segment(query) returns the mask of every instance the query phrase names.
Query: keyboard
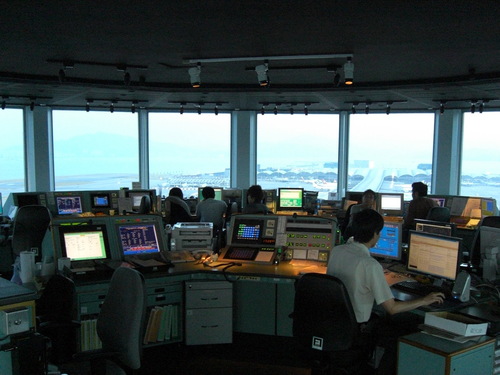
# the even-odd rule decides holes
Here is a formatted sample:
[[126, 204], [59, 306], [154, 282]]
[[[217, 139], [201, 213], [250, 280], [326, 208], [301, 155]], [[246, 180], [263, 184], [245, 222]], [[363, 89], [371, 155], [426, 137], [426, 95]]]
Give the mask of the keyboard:
[[428, 311], [447, 311], [462, 308], [472, 304], [472, 302], [463, 302], [458, 299], [454, 298], [451, 292], [451, 289], [445, 286], [439, 286], [412, 281], [405, 280], [392, 285], [390, 288], [413, 296], [416, 298], [425, 296], [433, 292], [440, 292], [444, 294], [445, 298], [441, 304], [436, 303], [426, 306], [422, 306], [420, 309]]

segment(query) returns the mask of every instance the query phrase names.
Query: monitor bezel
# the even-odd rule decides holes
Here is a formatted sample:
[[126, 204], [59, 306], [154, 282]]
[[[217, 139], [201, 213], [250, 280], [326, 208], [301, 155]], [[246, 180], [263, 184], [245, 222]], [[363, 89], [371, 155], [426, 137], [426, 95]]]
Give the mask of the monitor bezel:
[[[263, 237], [265, 228], [264, 229], [265, 223], [265, 219], [257, 218], [247, 218], [243, 216], [238, 215], [234, 220], [232, 227], [231, 246], [248, 245], [262, 245], [263, 241]], [[260, 225], [260, 231], [258, 239], [254, 240], [250, 239], [238, 239], [238, 228], [240, 224], [244, 224], [250, 226], [256, 225]]]
[[[103, 209], [107, 209], [111, 208], [111, 194], [109, 193], [92, 193], [91, 192], [90, 197], [91, 208], [95, 210]], [[96, 199], [99, 198], [104, 198], [104, 196], [107, 200], [107, 204], [105, 205], [96, 204]]]
[[[84, 212], [83, 202], [83, 198], [82, 195], [57, 195], [59, 196], [55, 196], [55, 202], [57, 215], [65, 216], [72, 215], [76, 215], [80, 214]], [[74, 212], [62, 212], [59, 207], [59, 200], [62, 199], [70, 199], [68, 198], [75, 199], [73, 198], [78, 198], [80, 203], [80, 208], [78, 211]]]
[[[140, 204], [143, 196], [147, 195], [150, 197], [151, 203], [151, 208], [155, 207], [155, 202], [156, 190], [148, 189], [132, 189], [126, 191], [126, 198], [130, 198], [131, 202], [132, 210], [135, 211], [139, 211], [140, 207]], [[138, 200], [138, 204], [135, 204], [135, 199], [133, 198], [139, 197], [140, 195], [140, 199]]]
[[[377, 193], [377, 203], [378, 211], [381, 215], [390, 216], [403, 216], [404, 206], [404, 193], [384, 193], [381, 192]], [[396, 210], [392, 209], [386, 209], [382, 208], [382, 201], [384, 196], [398, 197], [400, 201], [400, 208]]]
[[[111, 252], [107, 228], [106, 224], [79, 224], [77, 225], [61, 225], [58, 227], [61, 252], [62, 257], [69, 257], [72, 261], [87, 260], [94, 260], [111, 259]], [[81, 233], [85, 232], [101, 232], [103, 237], [105, 257], [78, 258], [72, 258], [67, 252], [65, 237], [65, 234], [70, 233]]]
[[386, 225], [393, 226], [397, 227], [397, 233], [398, 237], [397, 241], [398, 247], [396, 256], [387, 255], [376, 251], [377, 247], [376, 247], [380, 239], [379, 240], [375, 246], [369, 249], [370, 255], [375, 258], [380, 260], [391, 261], [397, 261], [401, 262], [402, 258], [402, 245], [403, 223], [401, 222], [385, 221], [383, 231]]
[[[304, 210], [305, 197], [304, 196], [304, 188], [290, 187], [284, 187], [282, 188], [278, 188], [277, 191], [277, 209], [281, 211], [300, 211]], [[300, 191], [301, 195], [301, 205], [300, 207], [296, 207], [282, 206], [281, 204], [281, 200], [282, 192], [287, 190]]]
[[[435, 280], [441, 280], [454, 282], [458, 274], [461, 261], [462, 257], [462, 239], [458, 237], [446, 236], [430, 233], [419, 231], [411, 230], [409, 231], [408, 246], [408, 255], [406, 267], [409, 272], [426, 276], [434, 279]], [[420, 236], [456, 242], [458, 245], [457, 256], [455, 268], [455, 275], [453, 278], [428, 271], [421, 271], [410, 266], [411, 252], [411, 244], [412, 236]]]
[[[434, 226], [435, 227], [443, 227], [450, 228], [450, 236], [454, 238], [456, 231], [456, 224], [449, 222], [436, 221], [432, 220], [422, 219], [414, 219], [415, 224], [417, 229], [419, 223], [420, 224], [426, 225], [430, 227]], [[432, 232], [431, 232], [423, 231], [429, 233], [434, 233]], [[436, 233], [434, 234], [438, 234], [440, 233]]]

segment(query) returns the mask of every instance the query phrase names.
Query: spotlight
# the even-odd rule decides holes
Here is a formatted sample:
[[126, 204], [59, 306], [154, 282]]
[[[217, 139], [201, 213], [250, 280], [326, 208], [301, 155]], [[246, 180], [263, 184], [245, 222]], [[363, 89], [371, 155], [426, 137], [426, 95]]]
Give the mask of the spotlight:
[[180, 105], [180, 111], [179, 111], [181, 115], [184, 113], [184, 105], [182, 102]]
[[216, 104], [214, 108], [214, 114], [217, 115], [219, 114], [218, 105]]
[[365, 114], [369, 114], [369, 109], [370, 111], [369, 105], [367, 102], [365, 105]]
[[188, 71], [188, 72], [190, 76], [190, 81], [193, 88], [199, 88], [201, 85], [201, 81], [200, 77], [201, 71], [201, 65], [199, 62], [196, 67], [191, 67]]
[[259, 83], [260, 86], [264, 87], [269, 85], [269, 78], [267, 73], [268, 71], [268, 63], [266, 62], [263, 64], [259, 65], [255, 67], [255, 71], [256, 71]]
[[35, 106], [35, 102], [33, 101], [31, 101], [30, 106], [30, 110], [33, 111]]
[[88, 101], [87, 100], [85, 108], [86, 112], [89, 112], [90, 110], [90, 105]]
[[198, 111], [197, 111], [200, 116], [202, 112], [201, 107], [202, 106], [198, 106]]
[[110, 113], [114, 113], [114, 103], [111, 103], [110, 108]]
[[352, 85], [353, 83], [354, 65], [352, 62], [352, 58], [348, 56], [347, 61], [344, 65], [344, 81], [346, 85]]
[[391, 104], [393, 103], [389, 102], [386, 104], [386, 114], [389, 115], [391, 111]]
[[472, 102], [471, 105], [471, 106], [470, 110], [472, 114], [474, 114], [476, 109], [476, 102]]
[[274, 108], [274, 114], [277, 115], [278, 113], [278, 108], [277, 103]]
[[126, 72], [124, 74], [124, 82], [125, 86], [129, 86], [131, 82], [131, 77], [130, 73]]
[[441, 115], [443, 114], [445, 109], [444, 102], [441, 102], [440, 105], [439, 111]]
[[262, 105], [261, 110], [261, 115], [265, 115], [265, 107], [266, 106]]
[[479, 113], [483, 113], [484, 107], [484, 102], [481, 102], [479, 105]]
[[293, 115], [294, 113], [294, 108], [292, 107], [290, 107], [290, 115]]
[[352, 114], [356, 114], [356, 110], [355, 105], [353, 102], [351, 110]]
[[6, 101], [4, 101], [6, 100], [2, 101], [1, 105], [1, 109], [4, 110], [6, 107]]
[[136, 111], [136, 104], [133, 102], [131, 106], [131, 112], [133, 115]]
[[308, 107], [309, 103], [305, 103], [304, 108], [304, 115], [306, 115], [306, 117], [309, 113]]

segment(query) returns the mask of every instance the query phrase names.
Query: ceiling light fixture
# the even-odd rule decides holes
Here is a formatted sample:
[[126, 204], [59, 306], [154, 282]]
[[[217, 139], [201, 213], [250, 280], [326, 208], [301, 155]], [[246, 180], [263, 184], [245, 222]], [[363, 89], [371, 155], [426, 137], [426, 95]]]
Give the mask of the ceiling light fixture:
[[386, 114], [389, 115], [391, 111], [391, 108], [392, 102], [387, 102], [386, 107]]
[[217, 115], [219, 114], [218, 105], [216, 104], [214, 108], [214, 114]]
[[136, 110], [136, 102], [132, 102], [131, 107], [131, 113], [134, 114], [135, 114]]
[[188, 71], [188, 72], [190, 76], [190, 81], [193, 88], [199, 88], [201, 85], [201, 81], [200, 77], [201, 73], [201, 63], [198, 63], [196, 67], [191, 67]]
[[351, 111], [353, 115], [356, 114], [356, 110], [355, 105], [353, 102], [351, 109]]
[[354, 65], [352, 62], [352, 57], [348, 57], [347, 60], [347, 61], [344, 65], [344, 83], [347, 85], [351, 85], [353, 84], [354, 72]]
[[86, 103], [85, 109], [87, 113], [88, 112], [90, 111], [90, 104], [88, 100]]
[[445, 102], [442, 101], [440, 104], [439, 109], [440, 114], [442, 115], [444, 113], [445, 107]]
[[479, 105], [479, 113], [483, 113], [484, 107], [484, 103], [482, 100], [481, 103]]
[[255, 67], [255, 70], [257, 74], [258, 80], [260, 86], [265, 87], [269, 85], [269, 78], [267, 73], [268, 71], [268, 63], [267, 61], [263, 64], [259, 65]]
[[184, 103], [180, 103], [180, 108], [179, 113], [182, 115], [184, 112], [184, 105], [185, 105]]
[[6, 107], [6, 101], [4, 101], [6, 100], [2, 101], [1, 105], [1, 109], [4, 110]]
[[311, 104], [309, 103], [305, 103], [304, 106], [304, 115], [306, 115], [306, 117], [309, 113], [308, 106]]
[[476, 102], [471, 102], [471, 106], [470, 110], [472, 114], [474, 114], [476, 109]]
[[30, 104], [30, 110], [33, 111], [35, 106], [35, 103], [33, 99]]
[[201, 105], [202, 104], [198, 105], [198, 110], [197, 111], [198, 115], [201, 115], [202, 112]]
[[110, 113], [114, 113], [114, 103], [111, 103], [110, 106]]

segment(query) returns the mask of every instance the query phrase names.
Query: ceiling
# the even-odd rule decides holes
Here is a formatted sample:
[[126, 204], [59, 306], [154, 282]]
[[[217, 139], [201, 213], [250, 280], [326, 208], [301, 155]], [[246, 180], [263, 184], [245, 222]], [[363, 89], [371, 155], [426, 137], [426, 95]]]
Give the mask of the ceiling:
[[[72, 107], [109, 108], [112, 103], [117, 108], [141, 107], [156, 110], [185, 108], [185, 112], [201, 110], [262, 110], [288, 112], [292, 108], [297, 111], [326, 112], [356, 109], [360, 111], [386, 111], [388, 104], [393, 111], [438, 109], [443, 102], [444, 108], [471, 108], [471, 102], [484, 103], [484, 109], [500, 107], [500, 3], [496, 1], [446, 1], [416, 0], [394, 1], [227, 1], [223, 0], [187, 1], [29, 1], [8, 1], [2, 5], [0, 28], [0, 95], [5, 105], [47, 105], [57, 107]], [[333, 67], [342, 75], [347, 53], [351, 55], [355, 67], [353, 86], [335, 85]], [[191, 88], [188, 71], [200, 59], [232, 58], [242, 61], [201, 62], [201, 88]], [[254, 67], [268, 59], [270, 87], [259, 87]], [[339, 54], [343, 57], [320, 57]], [[123, 78], [127, 72], [130, 82]]]

